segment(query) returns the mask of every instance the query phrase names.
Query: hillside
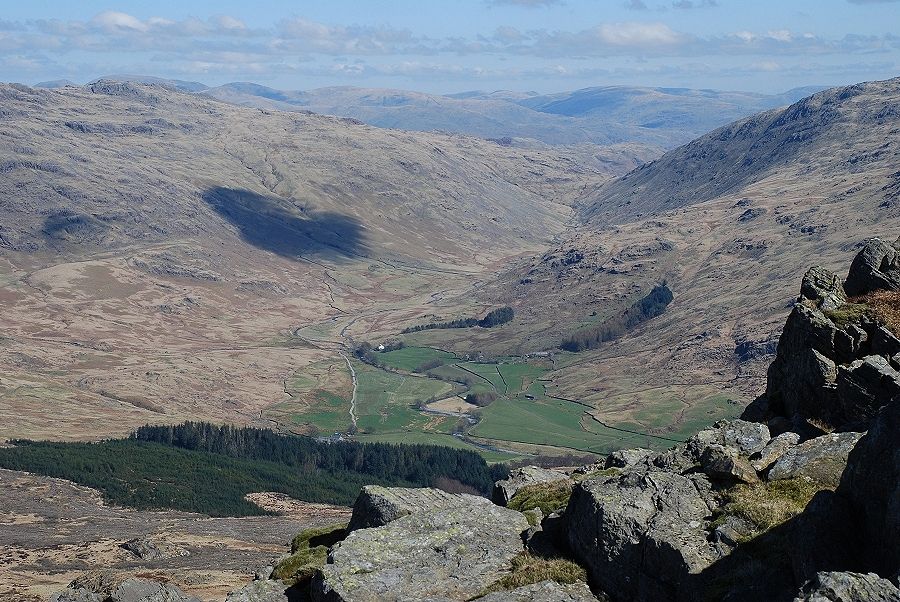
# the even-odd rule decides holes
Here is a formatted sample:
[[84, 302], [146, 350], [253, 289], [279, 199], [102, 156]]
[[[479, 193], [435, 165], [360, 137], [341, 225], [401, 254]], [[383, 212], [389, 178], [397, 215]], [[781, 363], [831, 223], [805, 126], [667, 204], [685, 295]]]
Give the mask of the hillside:
[[789, 276], [817, 263], [838, 271], [847, 255], [875, 231], [890, 239], [900, 234], [900, 147], [898, 143], [900, 83], [900, 79], [824, 91], [782, 110], [768, 112], [721, 128], [599, 188], [596, 194], [579, 208], [581, 225], [571, 230], [553, 250], [518, 265], [496, 283], [483, 286], [476, 297], [486, 304], [510, 304], [517, 312], [516, 328], [464, 340], [451, 335], [450, 349], [474, 346], [489, 353], [530, 352], [551, 349], [570, 334], [590, 329], [622, 311], [666, 279], [675, 299], [662, 315], [634, 328], [630, 333], [595, 350], [577, 354], [557, 353], [547, 391], [594, 406], [593, 415], [604, 423], [631, 430], [681, 436], [714, 418], [735, 414], [760, 390], [765, 368], [774, 351], [782, 315], [795, 296]]
[[[335, 354], [343, 330], [361, 311], [430, 303], [444, 294], [468, 290], [472, 282], [519, 255], [544, 248], [569, 220], [571, 203], [585, 186], [605, 180], [610, 172], [586, 169], [562, 152], [514, 149], [474, 138], [382, 130], [341, 118], [243, 108], [153, 85], [100, 82], [87, 87], [41, 90], [15, 85], [0, 85], [0, 297], [4, 302], [0, 394], [1, 437], [44, 436], [61, 439], [100, 437], [149, 422], [172, 422], [188, 417], [269, 424], [261, 410], [293, 399], [289, 386], [297, 369]], [[301, 340], [291, 334], [303, 326], [319, 331]], [[329, 381], [343, 387], [344, 374]]]

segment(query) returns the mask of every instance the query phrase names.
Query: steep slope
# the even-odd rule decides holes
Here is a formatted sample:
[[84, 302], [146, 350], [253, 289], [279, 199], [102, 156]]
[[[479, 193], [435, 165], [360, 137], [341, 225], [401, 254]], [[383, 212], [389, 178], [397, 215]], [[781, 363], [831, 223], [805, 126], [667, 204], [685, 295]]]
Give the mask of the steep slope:
[[[474, 250], [495, 244], [514, 249], [560, 230], [568, 212], [562, 204], [594, 177], [564, 157], [514, 150], [478, 140], [388, 132], [334, 118], [240, 109], [160, 88], [101, 82], [86, 90], [42, 91], [3, 86], [5, 143], [3, 170], [4, 238], [7, 247], [24, 250], [55, 249], [94, 244], [96, 248], [212, 231], [234, 226], [247, 241], [268, 245], [274, 251], [290, 255], [327, 247], [345, 254], [405, 255], [419, 260], [449, 254], [465, 262]], [[306, 243], [281, 248], [284, 226], [299, 232]], [[258, 213], [267, 214], [280, 224], [272, 238], [266, 224], [258, 222]]]
[[596, 406], [595, 416], [604, 422], [637, 431], [685, 433], [713, 417], [736, 413], [760, 390], [767, 360], [772, 358], [784, 309], [795, 298], [790, 276], [815, 263], [838, 271], [861, 240], [876, 233], [891, 240], [900, 234], [900, 79], [824, 91], [783, 110], [769, 112], [722, 128], [600, 188], [593, 200], [581, 207], [582, 222], [554, 250], [510, 270], [501, 284], [483, 287], [479, 298], [488, 303], [511, 303], [517, 311], [517, 327], [478, 341], [487, 352], [513, 348], [525, 353], [550, 348], [573, 333], [595, 327], [624, 310], [665, 278], [675, 299], [662, 315], [638, 326], [623, 337], [586, 353], [557, 355], [552, 391]]
[[[166, 87], [100, 81], [83, 89], [38, 90], [16, 85], [0, 85], [0, 295], [5, 307], [0, 323], [0, 437], [86, 438], [118, 433], [148, 422], [171, 422], [187, 417], [269, 424], [262, 410], [293, 399], [290, 392], [296, 370], [327, 357], [335, 357], [345, 329], [363, 312], [430, 303], [444, 294], [461, 293], [517, 256], [544, 248], [571, 215], [570, 204], [585, 186], [608, 176], [585, 169], [565, 154], [511, 148], [474, 138], [381, 130], [341, 118], [241, 108]], [[351, 387], [350, 375], [329, 373], [325, 378], [336, 387]], [[292, 334], [303, 326], [311, 330], [302, 340]]]

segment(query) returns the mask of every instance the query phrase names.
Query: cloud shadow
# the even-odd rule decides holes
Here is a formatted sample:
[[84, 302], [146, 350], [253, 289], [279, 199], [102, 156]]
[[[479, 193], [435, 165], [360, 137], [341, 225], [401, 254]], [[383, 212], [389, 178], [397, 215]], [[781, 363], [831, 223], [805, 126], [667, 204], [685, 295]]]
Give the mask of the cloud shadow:
[[332, 260], [366, 254], [362, 224], [354, 217], [334, 212], [308, 212], [279, 197], [263, 195], [248, 190], [223, 187], [214, 187], [205, 191], [202, 196], [204, 202], [218, 214], [237, 227], [243, 240], [256, 247], [292, 259], [309, 258], [313, 257]]

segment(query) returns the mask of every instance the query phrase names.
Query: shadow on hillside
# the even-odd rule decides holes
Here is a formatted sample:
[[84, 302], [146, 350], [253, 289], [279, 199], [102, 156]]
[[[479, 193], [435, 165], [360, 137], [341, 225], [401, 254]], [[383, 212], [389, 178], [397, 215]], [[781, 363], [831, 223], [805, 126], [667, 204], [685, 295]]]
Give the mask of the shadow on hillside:
[[239, 229], [242, 238], [249, 244], [291, 259], [310, 257], [333, 260], [365, 254], [364, 235], [360, 222], [354, 217], [333, 212], [306, 212], [280, 197], [263, 195], [247, 190], [222, 187], [214, 187], [205, 191], [202, 196], [205, 203]]

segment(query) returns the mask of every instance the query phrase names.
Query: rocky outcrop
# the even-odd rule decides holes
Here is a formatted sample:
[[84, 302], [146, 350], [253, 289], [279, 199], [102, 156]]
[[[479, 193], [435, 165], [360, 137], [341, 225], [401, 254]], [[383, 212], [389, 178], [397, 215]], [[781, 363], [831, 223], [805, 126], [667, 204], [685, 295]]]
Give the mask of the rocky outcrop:
[[769, 481], [797, 478], [803, 478], [830, 487], [836, 487], [847, 463], [848, 455], [863, 435], [852, 431], [844, 433], [834, 433], [814, 438], [793, 447], [785, 452], [772, 467], [768, 474]]
[[706, 528], [711, 509], [702, 490], [711, 488], [703, 475], [686, 476], [672, 472], [644, 469], [612, 477], [586, 480], [576, 486], [566, 512], [569, 542], [574, 554], [587, 567], [591, 577], [603, 591], [609, 592], [617, 600], [663, 600], [690, 599], [694, 593], [688, 577], [699, 574], [722, 555], [708, 539]]
[[477, 599], [477, 602], [596, 602], [597, 598], [593, 595], [585, 583], [567, 584], [561, 584], [550, 580], [537, 583], [502, 592], [496, 592]]
[[257, 573], [253, 581], [227, 595], [225, 602], [289, 602], [292, 597], [288, 595], [288, 590], [283, 582], [272, 578], [273, 567], [269, 566]]
[[624, 468], [636, 465], [656, 454], [652, 450], [644, 448], [637, 448], [635, 449], [617, 450], [608, 455], [604, 467], [607, 468]]
[[345, 540], [333, 547], [327, 563], [312, 584], [313, 600], [325, 602], [351, 601], [358, 602], [425, 599], [430, 597], [454, 600], [467, 600], [477, 595], [508, 572], [512, 559], [524, 550], [521, 534], [529, 527], [524, 515], [516, 511], [496, 506], [485, 500], [483, 504], [462, 504], [456, 507], [420, 511], [394, 520], [383, 527], [353, 530]]
[[840, 279], [837, 275], [822, 267], [813, 267], [807, 271], [802, 280], [800, 294], [802, 298], [816, 302], [819, 308], [825, 310], [831, 310], [836, 309], [847, 302], [847, 295]]
[[529, 466], [512, 470], [509, 478], [496, 482], [492, 493], [492, 499], [497, 505], [506, 506], [513, 497], [515, 493], [524, 487], [536, 484], [570, 480], [566, 475], [560, 472], [533, 466]]
[[198, 598], [186, 594], [174, 585], [145, 579], [125, 578], [107, 570], [89, 572], [74, 580], [67, 589], [52, 596], [50, 602], [200, 602]]
[[861, 295], [876, 290], [900, 290], [900, 239], [891, 244], [876, 238], [868, 241], [852, 263], [844, 288], [848, 295], [854, 296]]
[[836, 494], [846, 500], [850, 508], [846, 518], [854, 523], [858, 555], [866, 568], [887, 577], [897, 578], [900, 574], [900, 403], [894, 402], [883, 409], [868, 432], [851, 451]]
[[190, 555], [188, 551], [182, 548], [163, 542], [159, 542], [147, 537], [140, 537], [121, 544], [123, 548], [131, 552], [140, 559], [151, 561]]
[[812, 268], [803, 278], [801, 294], [786, 323], [779, 341], [776, 357], [768, 370], [766, 394], [752, 404], [745, 413], [746, 418], [765, 420], [782, 417], [792, 420], [792, 430], [804, 433], [823, 426], [835, 429], [865, 431], [878, 410], [900, 393], [900, 363], [892, 366], [893, 358], [900, 350], [900, 338], [876, 318], [870, 297], [855, 297], [877, 291], [900, 291], [900, 240], [892, 245], [878, 239], [871, 239], [853, 261], [846, 281], [842, 284], [836, 275], [822, 268]]
[[392, 488], [372, 485], [363, 487], [354, 505], [348, 531], [385, 525], [404, 516], [427, 510], [468, 506], [476, 506], [489, 504], [488, 500], [480, 497], [466, 494], [451, 494], [438, 489], [422, 488]]
[[900, 602], [900, 591], [893, 583], [872, 573], [865, 574], [848, 572], [819, 572], [816, 577], [803, 587], [793, 602]]
[[705, 474], [715, 481], [727, 481], [747, 483], [755, 483], [759, 481], [758, 475], [747, 459], [743, 457], [734, 449], [715, 444], [710, 444], [704, 449], [700, 457], [700, 465]]
[[789, 450], [798, 444], [800, 440], [800, 434], [792, 432], [785, 432], [771, 439], [769, 443], [761, 450], [755, 453], [750, 456], [751, 464], [755, 470], [762, 472], [770, 467], [783, 455]]

